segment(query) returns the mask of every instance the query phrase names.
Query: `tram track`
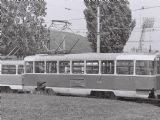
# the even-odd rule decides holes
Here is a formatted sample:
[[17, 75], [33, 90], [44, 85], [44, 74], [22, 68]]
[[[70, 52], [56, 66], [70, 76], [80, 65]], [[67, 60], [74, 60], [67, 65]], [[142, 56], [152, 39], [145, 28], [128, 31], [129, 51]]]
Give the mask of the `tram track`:
[[121, 97], [117, 98], [118, 100], [125, 101], [126, 101], [138, 103], [144, 103], [154, 105], [160, 107], [160, 99], [155, 99], [147, 98], [149, 99], [145, 98], [122, 98]]

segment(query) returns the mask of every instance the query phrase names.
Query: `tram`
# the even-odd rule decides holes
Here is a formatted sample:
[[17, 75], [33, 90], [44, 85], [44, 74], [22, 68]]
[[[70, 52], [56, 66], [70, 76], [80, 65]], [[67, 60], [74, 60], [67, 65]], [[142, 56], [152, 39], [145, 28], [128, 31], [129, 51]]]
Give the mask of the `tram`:
[[12, 90], [16, 91], [21, 90], [22, 90], [22, 75], [24, 71], [24, 61], [22, 60], [0, 60], [0, 91], [3, 92], [10, 92]]
[[34, 91], [38, 82], [46, 82], [46, 88], [52, 89], [55, 93], [59, 94], [72, 95], [79, 95], [86, 96], [91, 95], [96, 96], [98, 95], [106, 97], [129, 97], [148, 98], [150, 92], [153, 90], [155, 91], [156, 97], [160, 95], [160, 53], [138, 53], [134, 54], [128, 53], [84, 53], [82, 54], [76, 54], [54, 55], [43, 55], [27, 56], [24, 60], [25, 64], [24, 65], [24, 73], [22, 81], [23, 86], [25, 90]]

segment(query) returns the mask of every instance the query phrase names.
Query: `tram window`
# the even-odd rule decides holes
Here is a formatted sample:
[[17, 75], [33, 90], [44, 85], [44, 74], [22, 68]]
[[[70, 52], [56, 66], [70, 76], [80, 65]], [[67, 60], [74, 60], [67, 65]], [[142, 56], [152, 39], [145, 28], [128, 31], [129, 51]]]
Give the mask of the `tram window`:
[[43, 61], [36, 61], [35, 64], [35, 73], [44, 73], [45, 71], [45, 62]]
[[26, 65], [26, 71], [25, 69], [26, 73], [33, 73], [33, 62], [26, 62], [25, 67]]
[[72, 73], [77, 74], [84, 74], [84, 61], [73, 61], [72, 64]]
[[157, 74], [160, 74], [160, 56], [157, 60]]
[[117, 74], [126, 74], [130, 75], [133, 74], [134, 62], [131, 60], [118, 60], [117, 63], [117, 69], [116, 67], [117, 71]]
[[49, 73], [57, 73], [57, 62], [55, 61], [47, 61], [46, 64], [46, 72]]
[[101, 73], [104, 74], [114, 74], [114, 61], [111, 61], [105, 60], [101, 62]]
[[86, 61], [86, 73], [89, 74], [98, 74], [99, 72], [99, 62], [97, 61]]
[[16, 65], [2, 65], [2, 74], [16, 74]]
[[18, 74], [20, 74], [24, 73], [24, 66], [22, 65], [18, 65]]
[[59, 73], [70, 73], [70, 61], [60, 61], [59, 64]]
[[142, 61], [136, 61], [136, 74], [139, 75], [153, 75], [154, 73], [154, 61], [144, 61], [140, 60]]

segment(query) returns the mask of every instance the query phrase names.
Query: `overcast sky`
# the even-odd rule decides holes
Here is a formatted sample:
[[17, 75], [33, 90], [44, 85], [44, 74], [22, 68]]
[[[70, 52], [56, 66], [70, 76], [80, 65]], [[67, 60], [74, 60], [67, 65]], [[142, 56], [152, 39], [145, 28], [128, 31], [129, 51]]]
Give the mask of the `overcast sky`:
[[[67, 20], [73, 24], [70, 27], [74, 33], [80, 34], [85, 36], [87, 31], [86, 27], [86, 23], [84, 17], [83, 11], [85, 8], [83, 0], [46, 0], [47, 4], [47, 15], [45, 19], [48, 25], [51, 23], [51, 20]], [[135, 27], [129, 40], [130, 41], [137, 41], [140, 39], [140, 35], [141, 31], [140, 28], [140, 24], [142, 24], [142, 20], [145, 16], [146, 17], [154, 18], [155, 21], [154, 26], [154, 31], [150, 32], [146, 32], [144, 39], [147, 41], [152, 41], [152, 48], [156, 50], [157, 49], [159, 49], [160, 50], [160, 26], [160, 7], [156, 7], [156, 6], [160, 6], [160, 0], [129, 0], [131, 11], [132, 9], [133, 18], [136, 19], [136, 27]], [[132, 47], [138, 45], [137, 42], [128, 42], [125, 48], [127, 50]], [[154, 7], [156, 8], [141, 10], [135, 10], [142, 8], [143, 5], [144, 9], [146, 7]], [[145, 42], [144, 48], [145, 47], [149, 47], [150, 43], [151, 42]], [[69, 8], [71, 10], [69, 10], [65, 8]]]

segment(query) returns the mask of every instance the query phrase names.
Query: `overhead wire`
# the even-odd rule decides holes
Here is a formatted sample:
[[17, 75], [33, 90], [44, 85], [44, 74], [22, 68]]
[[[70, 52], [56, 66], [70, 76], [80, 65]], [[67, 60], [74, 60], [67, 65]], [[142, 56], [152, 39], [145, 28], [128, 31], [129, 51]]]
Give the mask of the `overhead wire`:
[[[147, 9], [160, 8], [160, 6], [152, 6], [148, 7], [144, 7], [139, 9], [135, 9], [131, 11], [138, 11]], [[79, 30], [77, 31], [75, 32], [77, 33], [86, 33], [87, 29], [71, 29], [74, 30]], [[75, 18], [71, 19], [68, 19], [68, 21], [74, 21], [85, 20], [85, 18]], [[112, 27], [114, 28], [109, 28], [112, 29], [130, 29], [128, 28], [124, 28]], [[150, 29], [156, 30], [155, 29], [157, 30], [155, 31], [160, 31], [157, 29], [160, 29], [160, 27], [155, 27]], [[136, 31], [134, 29], [134, 32], [139, 32], [138, 30]], [[138, 29], [142, 29], [140, 28], [135, 28]], [[92, 10], [92, 12], [93, 12], [93, 11]], [[83, 32], [83, 30], [84, 30], [84, 31]], [[72, 30], [72, 32], [73, 32], [73, 31]]]
[[131, 11], [138, 11], [143, 10], [156, 8], [160, 8], [160, 6], [151, 6], [149, 7], [143, 7], [139, 9], [135, 9]]
[[[139, 9], [131, 10], [134, 11], [142, 10], [149, 9], [158, 8], [159, 7], [160, 9], [160, 6], [152, 6], [150, 7], [144, 7]], [[68, 19], [69, 21], [76, 20], [83, 20], [84, 19], [85, 21], [85, 18], [77, 18], [73, 19]], [[118, 28], [114, 27], [116, 28], [110, 28], [113, 29], [130, 29], [128, 28]], [[160, 27], [153, 27], [155, 28], [151, 28], [154, 29], [159, 29]], [[92, 10], [92, 12], [93, 12], [93, 11]]]

